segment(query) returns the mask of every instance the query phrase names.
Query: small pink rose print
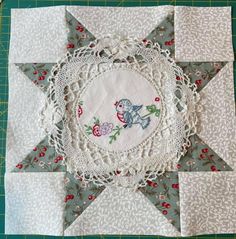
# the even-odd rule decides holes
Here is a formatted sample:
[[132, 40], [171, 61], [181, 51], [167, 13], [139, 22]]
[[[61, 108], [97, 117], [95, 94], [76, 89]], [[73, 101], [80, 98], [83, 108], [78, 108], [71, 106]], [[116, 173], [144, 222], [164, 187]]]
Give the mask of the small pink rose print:
[[82, 109], [81, 105], [79, 105], [77, 111], [78, 117], [80, 118], [83, 113], [83, 109]]
[[160, 100], [160, 97], [156, 97], [155, 100], [157, 102], [161, 101]]
[[84, 29], [82, 25], [78, 25], [76, 28], [77, 31], [82, 32], [84, 31]]
[[205, 155], [203, 154], [201, 154], [199, 155], [200, 159], [204, 159], [205, 157]]
[[199, 79], [195, 81], [195, 83], [197, 86], [198, 87], [201, 85], [202, 81], [203, 80]]
[[45, 155], [45, 153], [44, 152], [40, 152], [39, 155], [39, 157], [44, 157]]
[[100, 131], [100, 125], [96, 124], [95, 124], [92, 129], [92, 132], [94, 136], [100, 137], [102, 135]]
[[58, 156], [54, 159], [54, 163], [58, 163], [59, 161], [63, 160], [63, 157], [62, 156]]
[[95, 196], [93, 195], [89, 195], [88, 198], [90, 200], [94, 200], [95, 198]]
[[177, 169], [179, 169], [181, 168], [181, 164], [177, 164], [176, 168], [177, 166]]
[[162, 211], [163, 215], [167, 215], [168, 213], [168, 211], [166, 210], [164, 210]]
[[73, 43], [68, 43], [67, 46], [68, 49], [70, 49], [75, 47]]
[[104, 123], [100, 126], [100, 131], [101, 135], [106, 135], [111, 133], [113, 128], [113, 124], [111, 123], [106, 122]]
[[165, 200], [166, 196], [165, 198], [165, 195], [160, 194], [159, 197], [160, 200]]
[[149, 186], [156, 188], [158, 186], [157, 183], [154, 182], [150, 180], [147, 180], [148, 187]]
[[172, 188], [175, 189], [179, 189], [179, 184], [172, 184]]
[[74, 195], [73, 194], [70, 194], [66, 195], [64, 202], [65, 201], [66, 202], [70, 200], [73, 200], [74, 199]]
[[40, 81], [45, 79], [45, 76], [39, 76], [38, 80], [40, 80]]
[[211, 166], [211, 171], [216, 172], [218, 171], [216, 167], [217, 166], [212, 165], [214, 166]]
[[15, 166], [19, 169], [22, 169], [23, 165], [24, 164], [18, 164]]
[[202, 153], [207, 153], [208, 152], [208, 148], [204, 148], [203, 150], [202, 148]]

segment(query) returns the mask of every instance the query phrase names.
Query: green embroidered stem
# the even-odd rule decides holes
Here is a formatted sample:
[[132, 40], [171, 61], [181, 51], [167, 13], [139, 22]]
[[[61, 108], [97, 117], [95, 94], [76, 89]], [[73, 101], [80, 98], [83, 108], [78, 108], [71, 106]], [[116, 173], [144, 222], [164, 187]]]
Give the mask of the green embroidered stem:
[[120, 131], [124, 128], [117, 126], [111, 131], [115, 132], [113, 135], [109, 136], [110, 140], [109, 141], [110, 145], [113, 141], [116, 141], [118, 135], [119, 137], [120, 133]]
[[89, 135], [92, 134], [92, 127], [85, 124], [86, 125], [84, 125], [86, 129], [86, 133]]

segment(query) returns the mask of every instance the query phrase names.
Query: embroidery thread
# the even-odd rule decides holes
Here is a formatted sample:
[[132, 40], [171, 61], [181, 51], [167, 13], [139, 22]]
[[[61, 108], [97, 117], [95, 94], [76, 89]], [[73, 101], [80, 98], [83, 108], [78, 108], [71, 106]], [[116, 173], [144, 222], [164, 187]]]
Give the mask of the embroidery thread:
[[[122, 99], [114, 104], [116, 107], [116, 113], [118, 120], [124, 124], [121, 126], [117, 125], [114, 127], [113, 123], [106, 122], [102, 123], [100, 122], [99, 118], [93, 117], [93, 124], [89, 125], [85, 124], [85, 130], [87, 135], [92, 135], [96, 137], [99, 137], [107, 135], [109, 136], [109, 145], [116, 141], [118, 136], [120, 135], [122, 130], [130, 128], [134, 125], [139, 125], [142, 129], [146, 129], [149, 125], [151, 121], [151, 114], [158, 118], [160, 115], [160, 109], [157, 108], [155, 104], [150, 105], [146, 106], [147, 113], [145, 115], [141, 116], [138, 111], [142, 109], [143, 105], [133, 105], [129, 99]], [[78, 117], [80, 117], [83, 112], [81, 107], [81, 103], [78, 108]], [[160, 100], [159, 96], [155, 98], [156, 103], [158, 97], [158, 103]]]

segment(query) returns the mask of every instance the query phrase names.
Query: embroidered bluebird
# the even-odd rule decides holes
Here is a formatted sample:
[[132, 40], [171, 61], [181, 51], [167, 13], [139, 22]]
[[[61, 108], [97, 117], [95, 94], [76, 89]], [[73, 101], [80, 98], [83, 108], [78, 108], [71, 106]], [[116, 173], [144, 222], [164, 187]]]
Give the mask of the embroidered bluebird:
[[131, 128], [133, 124], [140, 124], [143, 129], [147, 128], [150, 123], [150, 117], [144, 118], [146, 117], [139, 116], [141, 115], [137, 112], [144, 106], [142, 105], [133, 105], [130, 100], [126, 99], [121, 99], [120, 101], [115, 103], [117, 114], [118, 119], [122, 122], [125, 123], [124, 128], [129, 127], [127, 128]]

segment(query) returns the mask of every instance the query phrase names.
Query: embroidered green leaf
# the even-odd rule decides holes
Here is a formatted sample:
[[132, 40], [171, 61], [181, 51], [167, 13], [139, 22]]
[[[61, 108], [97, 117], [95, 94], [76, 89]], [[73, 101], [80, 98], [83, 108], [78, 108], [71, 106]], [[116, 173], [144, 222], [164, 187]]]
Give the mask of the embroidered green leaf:
[[86, 133], [89, 135], [92, 134], [92, 127], [85, 124], [86, 125], [84, 125], [86, 129]]
[[108, 137], [110, 138], [109, 142], [111, 145], [112, 142], [117, 140], [117, 136], [119, 136], [121, 131], [123, 128], [118, 126], [117, 126], [111, 131], [114, 132], [113, 134]]
[[149, 113], [143, 116], [143, 118], [144, 118], [152, 114], [153, 114], [157, 117], [159, 117], [160, 113], [160, 109], [157, 108], [156, 105], [153, 104], [151, 105], [146, 106], [146, 108]]

